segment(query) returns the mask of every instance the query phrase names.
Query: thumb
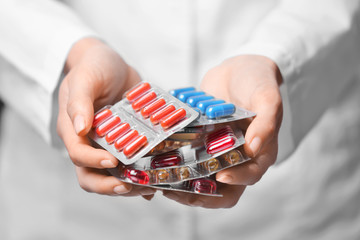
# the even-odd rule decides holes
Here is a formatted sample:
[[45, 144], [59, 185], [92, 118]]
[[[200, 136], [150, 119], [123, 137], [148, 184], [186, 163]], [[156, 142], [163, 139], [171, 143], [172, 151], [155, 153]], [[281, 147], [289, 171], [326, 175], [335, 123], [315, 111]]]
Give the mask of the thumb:
[[250, 157], [254, 157], [260, 152], [261, 148], [265, 145], [275, 137], [277, 136], [282, 120], [282, 104], [281, 97], [276, 88], [272, 91], [269, 91], [270, 94], [265, 94], [261, 96], [257, 96], [256, 100], [252, 103], [253, 109], [257, 114], [253, 121], [250, 124], [246, 131], [245, 138], [245, 143], [244, 147], [246, 152]]
[[94, 109], [93, 105], [96, 91], [94, 90], [98, 88], [96, 85], [96, 81], [91, 81], [88, 75], [77, 71], [76, 74], [72, 74], [69, 76], [68, 93], [67, 112], [73, 124], [76, 134], [80, 136], [85, 136], [90, 130], [93, 121]]

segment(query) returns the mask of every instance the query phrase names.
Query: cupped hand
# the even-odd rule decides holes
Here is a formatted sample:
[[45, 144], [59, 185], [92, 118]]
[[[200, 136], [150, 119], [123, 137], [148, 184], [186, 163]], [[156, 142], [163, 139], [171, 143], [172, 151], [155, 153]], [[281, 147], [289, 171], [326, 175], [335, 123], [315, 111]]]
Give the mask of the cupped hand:
[[256, 113], [256, 117], [250, 122], [246, 130], [244, 148], [247, 155], [253, 159], [237, 166], [220, 171], [216, 175], [216, 180], [221, 183], [218, 191], [223, 194], [222, 198], [204, 196], [171, 192], [165, 191], [164, 195], [183, 204], [193, 206], [201, 206], [207, 208], [226, 208], [233, 207], [238, 201], [247, 185], [252, 185], [259, 181], [266, 171], [276, 160], [278, 148], [278, 134], [282, 120], [282, 101], [279, 88], [282, 82], [282, 78], [279, 70], [276, 64], [271, 60], [263, 56], [251, 55], [242, 55], [225, 60], [224, 62], [208, 71], [203, 80], [201, 86], [202, 89], [209, 94], [232, 103], [236, 105], [247, 109]]
[[101, 194], [114, 195], [122, 194], [128, 196], [139, 195], [150, 196], [156, 191], [153, 189], [135, 186], [123, 182], [108, 174], [105, 168], [112, 168], [118, 166], [118, 160], [105, 150], [92, 147], [86, 135], [91, 128], [93, 120], [94, 112], [103, 106], [109, 104], [113, 104], [121, 99], [124, 92], [131, 87], [140, 81], [140, 77], [134, 69], [125, 63], [125, 62], [116, 52], [104, 43], [99, 40], [92, 38], [87, 38], [79, 41], [71, 49], [66, 62], [65, 71], [66, 75], [60, 86], [59, 93], [59, 111], [57, 125], [57, 131], [64, 143], [71, 159], [76, 166], [76, 171], [79, 184], [84, 190]]

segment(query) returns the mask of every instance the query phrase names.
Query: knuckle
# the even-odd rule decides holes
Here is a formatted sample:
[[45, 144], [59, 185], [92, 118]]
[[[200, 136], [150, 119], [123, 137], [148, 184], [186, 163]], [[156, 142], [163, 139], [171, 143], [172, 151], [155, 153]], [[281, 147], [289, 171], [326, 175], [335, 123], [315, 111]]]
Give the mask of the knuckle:
[[71, 100], [70, 99], [67, 105], [67, 111], [71, 118], [72, 113], [75, 112], [76, 108], [77, 110], [78, 102], [74, 99]]
[[75, 153], [77, 152], [73, 150], [73, 147], [69, 147], [68, 150], [68, 154], [73, 163], [77, 166], [82, 167], [82, 164], [79, 158], [77, 153]]
[[78, 176], [78, 182], [80, 187], [85, 191], [90, 193], [93, 192], [88, 186], [82, 178]]
[[262, 176], [263, 175], [255, 175], [253, 179], [251, 179], [248, 185], [254, 185], [261, 180]]
[[250, 177], [248, 184], [246, 185], [253, 185], [259, 181], [260, 181], [260, 178], [261, 180], [263, 174], [263, 170], [259, 167], [260, 166], [256, 164], [252, 164], [250, 165], [250, 169], [251, 179]]
[[233, 207], [238, 203], [239, 199], [240, 198], [235, 198], [233, 197], [224, 208], [228, 209]]
[[272, 108], [279, 110], [281, 107], [282, 109], [282, 99], [278, 88], [269, 87], [265, 87], [265, 89], [263, 89], [258, 92], [257, 93], [257, 97], [259, 97], [264, 102], [269, 104], [267, 105], [274, 107]]
[[276, 124], [273, 122], [269, 122], [266, 126], [266, 132], [272, 136], [275, 134], [276, 128]]
[[264, 135], [264, 140], [267, 141], [273, 139], [277, 134], [277, 124], [274, 122], [268, 122], [262, 126], [262, 132]]
[[106, 181], [102, 180], [98, 180], [100, 181], [96, 181], [93, 186], [92, 186], [94, 190], [92, 191], [98, 193], [98, 194], [107, 195], [112, 193], [113, 195], [114, 193], [113, 191], [108, 188], [110, 187], [107, 183], [106, 185]]

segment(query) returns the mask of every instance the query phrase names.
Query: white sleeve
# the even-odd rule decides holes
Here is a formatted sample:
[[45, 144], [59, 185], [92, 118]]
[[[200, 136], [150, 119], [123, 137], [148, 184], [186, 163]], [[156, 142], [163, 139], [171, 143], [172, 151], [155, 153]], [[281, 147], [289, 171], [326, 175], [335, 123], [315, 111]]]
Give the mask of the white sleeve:
[[30, 122], [47, 141], [51, 139], [50, 129], [53, 107], [54, 93], [59, 81], [67, 55], [73, 44], [82, 38], [97, 35], [82, 22], [71, 9], [57, 1], [31, 0], [0, 0], [0, 98], [4, 101], [6, 105], [12, 107]]
[[237, 54], [253, 54], [265, 56], [273, 60], [278, 65], [283, 77], [284, 83], [281, 89], [284, 105], [284, 117], [279, 138], [279, 152], [278, 163], [290, 155], [298, 144], [331, 104], [333, 104], [342, 93], [351, 78], [355, 75], [360, 62], [360, 0], [283, 0], [259, 25], [254, 31], [253, 35], [249, 37], [249, 41], [238, 49]]

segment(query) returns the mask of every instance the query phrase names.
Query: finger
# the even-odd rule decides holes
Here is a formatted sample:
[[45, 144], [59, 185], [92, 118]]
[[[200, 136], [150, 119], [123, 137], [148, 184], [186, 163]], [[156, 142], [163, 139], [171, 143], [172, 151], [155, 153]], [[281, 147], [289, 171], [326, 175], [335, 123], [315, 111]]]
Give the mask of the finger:
[[[143, 186], [135, 185], [134, 185], [130, 184], [132, 185], [132, 189], [131, 191], [127, 193], [122, 195], [122, 196], [126, 196], [130, 197], [135, 196], [141, 196], [146, 199], [150, 198], [151, 199], [153, 198], [155, 193], [156, 193], [157, 189], [156, 189], [152, 187]], [[126, 183], [129, 184], [131, 183]]]
[[256, 116], [247, 129], [245, 136], [245, 141], [244, 148], [246, 153], [251, 157], [255, 157], [260, 152], [261, 148], [265, 145], [275, 137], [276, 137], [280, 127], [282, 119], [282, 103], [280, 93], [276, 87], [271, 87], [263, 91], [259, 91], [256, 95], [253, 96], [252, 106], [252, 110], [258, 114]]
[[62, 138], [69, 155], [74, 164], [81, 167], [102, 168], [113, 168], [117, 166], [119, 162], [113, 155], [106, 151], [102, 149], [96, 149], [91, 146], [89, 140], [85, 137], [81, 137], [76, 134], [72, 127], [72, 123], [67, 113], [64, 108], [60, 105], [57, 127], [58, 134]]
[[93, 120], [94, 110], [93, 105], [96, 98], [101, 92], [101, 88], [99, 79], [96, 79], [96, 75], [90, 75], [87, 71], [80, 69], [76, 69], [70, 72], [67, 77], [68, 85], [68, 94], [67, 105], [66, 109], [69, 116], [73, 125], [75, 131], [77, 135], [82, 136], [86, 135], [89, 131], [92, 125]]
[[216, 174], [216, 181], [228, 184], [243, 185], [252, 185], [259, 181], [268, 169], [273, 163], [276, 159], [277, 151], [277, 142], [275, 139], [274, 142], [265, 147], [259, 155], [255, 158], [250, 161], [241, 164], [221, 171]]
[[189, 193], [184, 193], [173, 191], [169, 191], [167, 190], [163, 191], [163, 195], [168, 198], [182, 204], [191, 206], [195, 207], [212, 208], [230, 208], [236, 205], [239, 199], [246, 187], [246, 186], [220, 184], [219, 190], [219, 194], [220, 192], [224, 197], [215, 197]]
[[78, 181], [80, 185], [85, 191], [90, 192], [107, 195], [137, 196], [139, 195], [146, 196], [150, 196], [155, 194], [156, 189], [148, 187], [139, 186], [130, 184], [131, 183], [126, 183], [113, 176], [110, 176], [107, 171], [103, 170], [95, 169], [90, 168], [76, 167], [76, 172], [78, 177]]
[[112, 176], [108, 176], [104, 171], [88, 168], [76, 167], [76, 172], [78, 177], [78, 181], [80, 185], [85, 191], [99, 193], [97, 194], [116, 195], [120, 195], [129, 193], [132, 189], [132, 185], [127, 183], [122, 182], [118, 179]]

